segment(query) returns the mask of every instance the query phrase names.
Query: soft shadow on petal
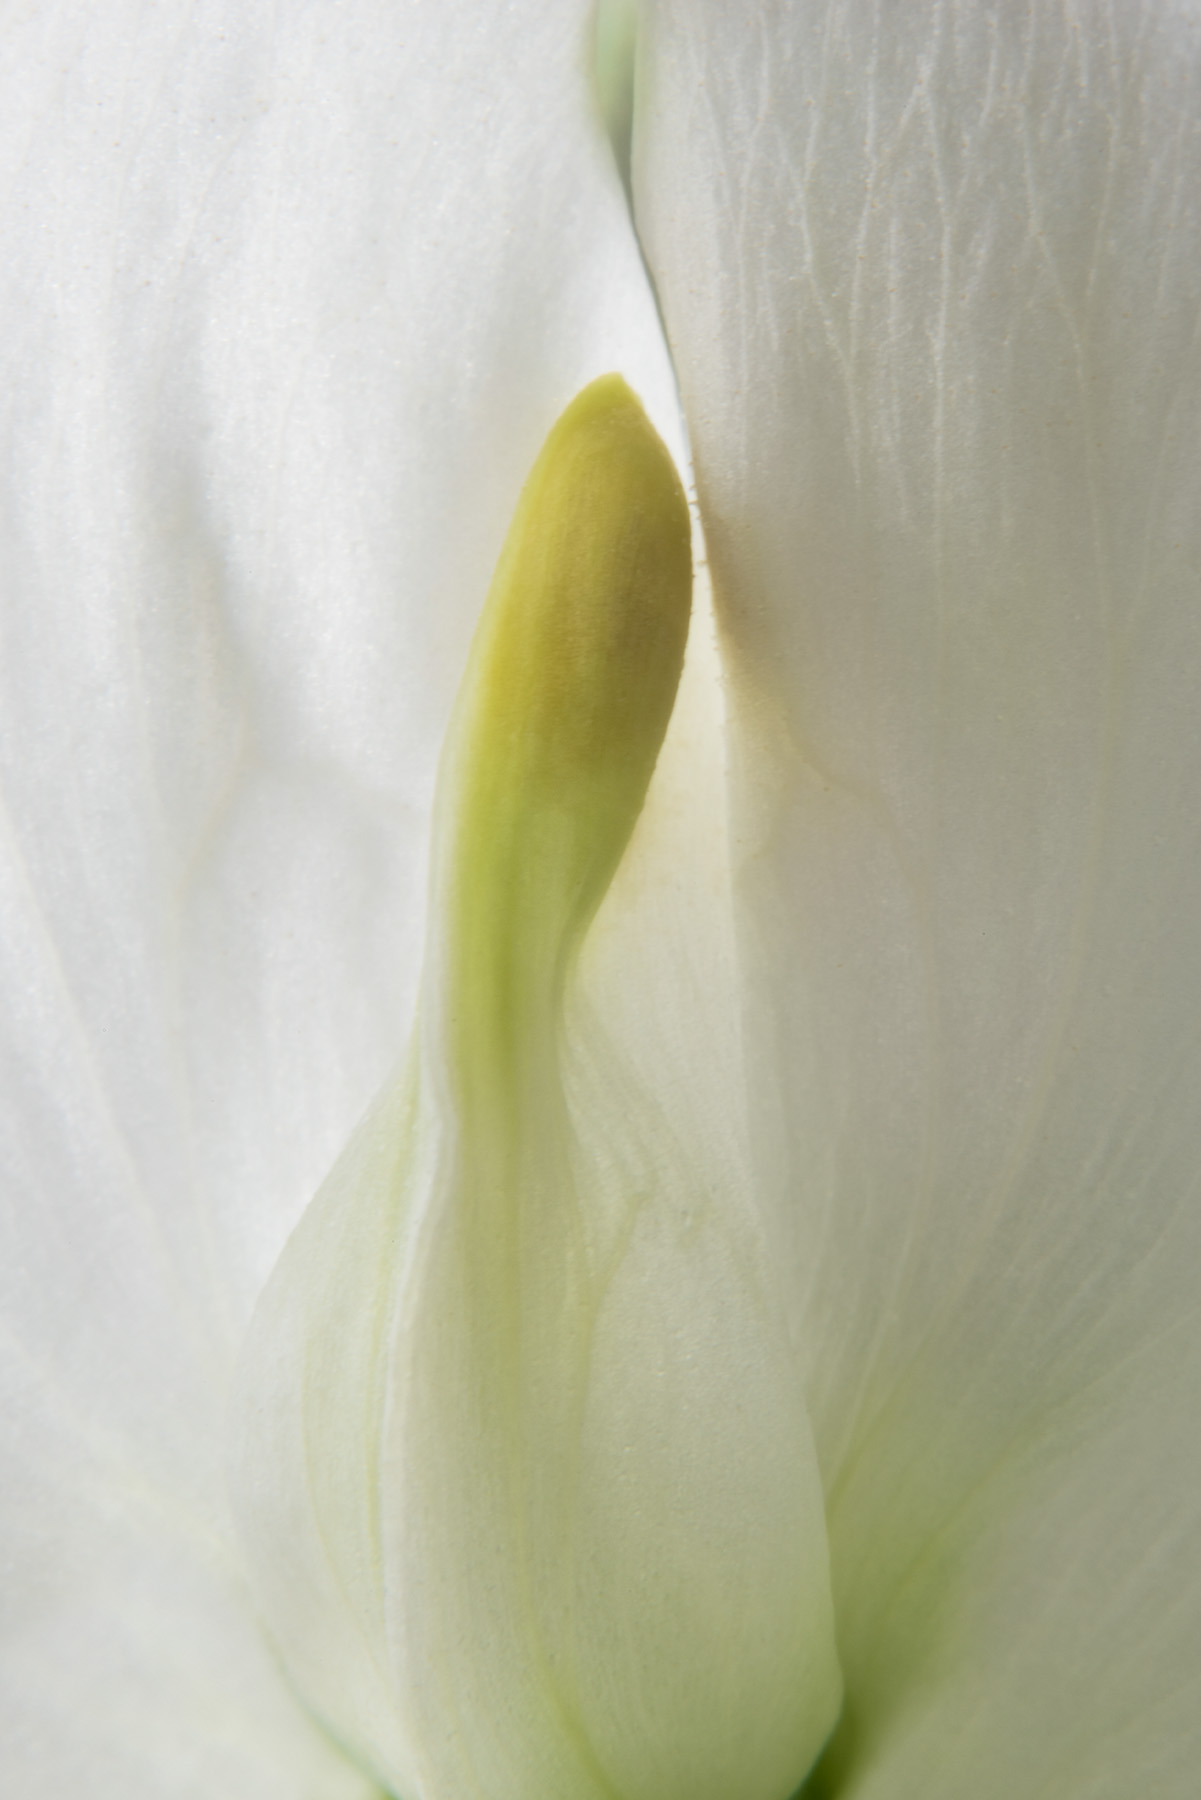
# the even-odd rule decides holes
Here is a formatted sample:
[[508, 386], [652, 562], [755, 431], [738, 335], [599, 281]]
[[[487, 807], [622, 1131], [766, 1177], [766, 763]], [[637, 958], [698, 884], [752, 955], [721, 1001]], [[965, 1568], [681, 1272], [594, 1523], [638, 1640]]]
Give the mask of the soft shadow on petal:
[[591, 374], [621, 366], [670, 431], [672, 385], [616, 174], [587, 90], [587, 8], [448, 9], [361, 1], [334, 9], [114, 5], [57, 7], [9, 23], [0, 73], [4, 596], [0, 622], [0, 916], [4, 963], [0, 1379], [8, 1421], [0, 1504], [8, 1556], [3, 1694], [6, 1773], [25, 1795], [343, 1796], [364, 1784], [316, 1740], [268, 1661], [229, 1560], [219, 1468], [221, 1413], [233, 1350], [279, 1245], [408, 1033], [422, 923], [426, 832], [436, 755], [477, 610], [524, 472], [553, 417]]
[[1201, 1740], [1201, 1195], [1201, 812], [1199, 563], [1201, 42], [1192, 6], [759, 5], [750, 13], [667, 2], [658, 9], [634, 163], [638, 216], [677, 360], [733, 682], [741, 771], [735, 818], [761, 1181], [775, 1190], [827, 1490], [848, 1719], [822, 1791], [867, 1797], [1192, 1795]]

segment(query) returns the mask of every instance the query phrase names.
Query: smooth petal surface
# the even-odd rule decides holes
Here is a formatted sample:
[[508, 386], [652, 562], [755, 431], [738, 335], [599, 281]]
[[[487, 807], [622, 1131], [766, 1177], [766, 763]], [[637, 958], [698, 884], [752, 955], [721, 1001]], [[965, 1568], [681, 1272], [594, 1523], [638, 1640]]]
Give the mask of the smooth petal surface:
[[620, 366], [670, 431], [671, 381], [607, 145], [590, 112], [586, 8], [528, 5], [488, 11], [373, 4], [269, 7], [114, 4], [7, 9], [0, 101], [3, 417], [0, 914], [3, 966], [0, 1517], [6, 1561], [0, 1731], [6, 1780], [25, 1796], [342, 1797], [371, 1785], [325, 1744], [291, 1697], [261, 1641], [229, 1548], [220, 1469], [222, 1410], [235, 1348], [278, 1247], [408, 1034], [421, 938], [427, 825], [436, 757], [480, 601], [524, 473], [553, 416], [590, 374]]
[[759, 1068], [761, 1181], [776, 1184], [828, 1500], [847, 1719], [814, 1790], [870, 1800], [1191, 1796], [1201, 1751], [1201, 1032], [1201, 508], [1201, 45], [1195, 8], [1179, 5], [762, 4], [748, 10], [665, 0], [655, 9], [635, 155], [637, 210], [679, 371], [740, 730], [741, 785], [735, 804], [750, 1042]]

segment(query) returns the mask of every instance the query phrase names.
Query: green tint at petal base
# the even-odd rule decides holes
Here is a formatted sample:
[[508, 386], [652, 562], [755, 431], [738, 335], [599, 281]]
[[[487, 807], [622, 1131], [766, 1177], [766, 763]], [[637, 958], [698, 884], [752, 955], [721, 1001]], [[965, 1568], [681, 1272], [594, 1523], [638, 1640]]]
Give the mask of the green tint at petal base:
[[[524, 487], [476, 632], [438, 775], [426, 954], [413, 1044], [403, 1074], [380, 1096], [304, 1216], [259, 1304], [243, 1360], [236, 1406], [234, 1495], [258, 1603], [296, 1684], [332, 1731], [405, 1800], [787, 1800], [818, 1754], [840, 1706], [823, 1497], [784, 1299], [742, 1152], [745, 1106], [735, 1064], [714, 1055], [690, 976], [649, 992], [614, 963], [601, 992], [578, 953], [627, 847], [664, 741], [682, 670], [691, 599], [690, 517], [677, 471], [632, 391], [613, 374], [591, 383], [555, 424]], [[660, 880], [642, 890], [637, 927], [651, 943], [722, 902]], [[715, 1142], [702, 1149], [686, 1124], [702, 1106]]]

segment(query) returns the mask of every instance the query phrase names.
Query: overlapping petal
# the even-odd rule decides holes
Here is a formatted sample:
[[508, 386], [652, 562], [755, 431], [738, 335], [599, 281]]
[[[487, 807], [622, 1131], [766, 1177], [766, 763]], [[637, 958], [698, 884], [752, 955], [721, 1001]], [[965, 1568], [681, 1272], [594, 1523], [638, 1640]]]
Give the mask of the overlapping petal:
[[635, 187], [681, 382], [735, 696], [742, 940], [758, 1091], [760, 1178], [776, 1190], [827, 1489], [847, 1717], [816, 1791], [870, 1797], [1189, 1795], [1195, 1787], [1201, 1711], [1201, 1193], [1201, 812], [1201, 610], [1201, 309], [1201, 25], [1191, 5], [768, 4], [741, 10], [666, 1], [655, 12]]
[[335, 8], [115, 4], [42, 8], [7, 20], [0, 127], [4, 443], [0, 893], [3, 951], [2, 1527], [6, 1562], [2, 1696], [5, 1779], [24, 1795], [359, 1796], [369, 1786], [309, 1725], [263, 1646], [231, 1548], [222, 1495], [221, 1414], [235, 1350], [266, 1270], [408, 1032], [421, 939], [426, 829], [436, 757], [474, 619], [525, 469], [553, 417], [588, 376], [620, 366], [669, 430], [671, 382], [610, 156], [590, 107], [585, 9], [535, 5], [481, 11], [368, 2]]

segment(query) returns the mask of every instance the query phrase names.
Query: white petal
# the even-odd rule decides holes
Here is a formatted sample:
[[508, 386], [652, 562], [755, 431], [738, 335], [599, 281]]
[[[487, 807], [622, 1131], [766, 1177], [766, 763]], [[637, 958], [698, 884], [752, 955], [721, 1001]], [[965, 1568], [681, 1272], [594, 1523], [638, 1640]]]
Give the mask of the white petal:
[[757, 1130], [763, 1182], [775, 1182], [828, 1498], [848, 1724], [824, 1791], [878, 1797], [1192, 1795], [1201, 1745], [1201, 1195], [1201, 730], [1201, 518], [1200, 45], [1193, 6], [793, 4], [741, 13], [669, 0], [658, 10], [635, 191], [681, 380], [741, 729], [742, 936], [764, 1103]]
[[[114, 3], [43, 10], [8, 23], [0, 79], [4, 584], [0, 673], [0, 917], [4, 950], [3, 1246], [4, 1543], [31, 1583], [6, 1617], [6, 1772], [27, 1793], [339, 1793], [358, 1790], [285, 1693], [229, 1572], [218, 1460], [221, 1407], [235, 1344], [280, 1243], [408, 1032], [421, 930], [426, 826], [436, 753], [479, 601], [526, 465], [559, 407], [593, 372], [620, 366], [669, 426], [672, 387], [615, 172], [587, 91], [585, 9], [525, 5], [486, 14], [362, 1], [330, 9]], [[222, 1710], [237, 1722], [219, 1781], [203, 1733]]]

